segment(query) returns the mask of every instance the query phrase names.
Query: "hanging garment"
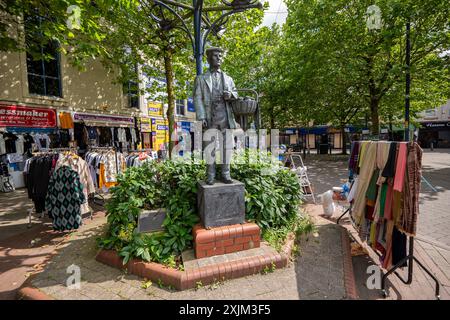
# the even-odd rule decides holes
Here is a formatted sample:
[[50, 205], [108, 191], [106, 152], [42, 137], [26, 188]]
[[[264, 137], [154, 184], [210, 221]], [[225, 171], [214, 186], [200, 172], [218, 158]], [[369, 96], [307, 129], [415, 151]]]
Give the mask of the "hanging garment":
[[3, 135], [6, 151], [6, 153], [16, 153], [16, 140], [18, 139], [17, 136], [11, 133], [4, 133]]
[[382, 176], [386, 178], [394, 177], [395, 173], [396, 164], [397, 152], [397, 143], [395, 142], [391, 142], [390, 145], [389, 150], [389, 154], [382, 173]]
[[34, 142], [34, 141], [33, 137], [29, 134], [25, 134], [24, 137], [24, 149], [27, 156], [31, 157], [32, 155], [32, 146]]
[[50, 180], [48, 192], [46, 197], [45, 206], [46, 210], [51, 214], [53, 221], [53, 226], [54, 230], [63, 231], [68, 230], [77, 229], [82, 225], [81, 204], [86, 201], [83, 191], [83, 187], [80, 181], [78, 174], [73, 170], [66, 166], [64, 166], [54, 171], [54, 172]]
[[403, 191], [404, 181], [406, 168], [407, 156], [407, 143], [399, 143], [399, 147], [396, 164], [394, 183], [394, 190], [401, 192]]
[[85, 150], [87, 146], [87, 141], [86, 137], [84, 133], [84, 124], [82, 123], [75, 123], [74, 126], [74, 137], [76, 141], [78, 146], [81, 150]]
[[[66, 155], [60, 156], [56, 164], [55, 171], [64, 166], [68, 166], [78, 174], [81, 183], [83, 187], [83, 191], [85, 199], [88, 199], [89, 195], [95, 192], [95, 187], [86, 161], [79, 157], [74, 155]], [[81, 213], [84, 214], [90, 212], [90, 209], [87, 201], [81, 205]]]
[[403, 191], [404, 195], [403, 207], [401, 213], [402, 216], [400, 220], [399, 230], [411, 236], [415, 236], [416, 232], [416, 224], [419, 211], [419, 197], [421, 181], [422, 156], [423, 152], [419, 145], [415, 142], [410, 142], [408, 145], [408, 152], [406, 172], [405, 186]]
[[91, 140], [97, 140], [98, 136], [97, 135], [97, 128], [95, 127], [87, 127], [88, 134], [88, 138]]
[[359, 151], [360, 143], [357, 141], [352, 144], [352, 148], [351, 153], [349, 160], [349, 169], [353, 171], [356, 171], [357, 167]]
[[69, 143], [71, 139], [70, 140], [70, 135], [68, 131], [69, 130], [59, 130], [60, 142], [61, 147], [63, 148], [67, 148], [69, 147]]
[[61, 112], [60, 114], [59, 112], [60, 126], [63, 129], [73, 129], [74, 127], [74, 123], [71, 114], [66, 112]]
[[137, 140], [136, 132], [134, 128], [131, 129], [131, 133], [132, 147], [135, 148], [136, 148]]
[[362, 148], [363, 151], [366, 145], [367, 151], [364, 151], [364, 161], [359, 164], [361, 164], [360, 169], [358, 188], [355, 195], [354, 204], [352, 213], [357, 225], [361, 224], [364, 217], [364, 209], [366, 205], [366, 199], [365, 195], [371, 178], [376, 166], [376, 158], [377, 144], [370, 142], [364, 142]]
[[[402, 233], [395, 227], [394, 227], [392, 235], [392, 264], [395, 265], [398, 263], [407, 256], [406, 250], [406, 246], [407, 240], [406, 235]], [[400, 266], [405, 267], [407, 266], [407, 262], [406, 262]]]
[[34, 141], [40, 151], [48, 149], [50, 146], [50, 139], [48, 135], [46, 134], [39, 134], [41, 133], [34, 135]]
[[0, 155], [6, 153], [6, 149], [5, 142], [3, 134], [0, 133]]
[[36, 212], [40, 213], [45, 210], [45, 199], [52, 170], [54, 159], [59, 155], [47, 155], [41, 156], [34, 157], [26, 161], [26, 168], [24, 173], [25, 177], [26, 185], [28, 193], [28, 197], [32, 200], [35, 205]]
[[118, 137], [118, 141], [121, 142], [126, 142], [126, 132], [124, 128], [119, 128], [117, 129], [118, 135], [117, 133]]
[[23, 135], [19, 135], [17, 136], [16, 145], [16, 152], [21, 155], [23, 155], [25, 153], [24, 142], [24, 137]]
[[390, 220], [391, 221], [387, 221], [386, 226], [386, 254], [383, 258], [382, 263], [382, 267], [386, 269], [390, 268], [392, 265], [392, 237], [394, 226], [394, 222]]
[[61, 147], [61, 143], [60, 136], [58, 132], [49, 134], [50, 141], [50, 148], [59, 148]]

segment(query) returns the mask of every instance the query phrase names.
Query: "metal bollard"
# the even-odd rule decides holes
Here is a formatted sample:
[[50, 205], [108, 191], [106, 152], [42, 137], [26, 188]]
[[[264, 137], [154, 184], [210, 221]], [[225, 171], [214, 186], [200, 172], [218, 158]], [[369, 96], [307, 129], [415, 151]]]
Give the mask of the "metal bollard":
[[433, 151], [434, 151], [434, 145], [432, 141], [430, 145], [430, 150]]

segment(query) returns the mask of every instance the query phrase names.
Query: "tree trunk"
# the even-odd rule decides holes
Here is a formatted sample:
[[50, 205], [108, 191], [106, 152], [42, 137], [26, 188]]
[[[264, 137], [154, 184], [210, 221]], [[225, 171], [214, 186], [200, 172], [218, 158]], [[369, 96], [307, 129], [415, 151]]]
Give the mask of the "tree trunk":
[[175, 128], [175, 101], [174, 82], [173, 63], [172, 56], [172, 52], [168, 47], [164, 52], [164, 60], [165, 68], [166, 84], [168, 103], [167, 116], [169, 124], [169, 147], [168, 154], [170, 158], [172, 157], [171, 153], [173, 149], [174, 143], [172, 139], [172, 134]]
[[373, 96], [372, 95], [370, 102], [371, 117], [372, 125], [372, 135], [378, 135], [379, 133], [379, 99]]
[[341, 136], [342, 150], [342, 154], [345, 155], [347, 154], [346, 141], [346, 135], [345, 128], [345, 124], [343, 125], [341, 125]]
[[393, 128], [392, 119], [392, 115], [389, 115], [389, 140], [392, 141], [393, 141]]

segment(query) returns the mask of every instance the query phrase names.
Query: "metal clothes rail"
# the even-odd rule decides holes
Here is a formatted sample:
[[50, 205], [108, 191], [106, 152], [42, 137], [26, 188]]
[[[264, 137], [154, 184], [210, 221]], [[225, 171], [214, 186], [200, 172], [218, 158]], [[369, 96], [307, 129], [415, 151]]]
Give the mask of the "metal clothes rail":
[[[419, 261], [414, 255], [414, 236], [407, 235], [409, 238], [408, 254], [405, 257], [392, 267], [385, 273], [383, 275], [381, 283], [381, 293], [384, 298], [388, 297], [388, 293], [386, 289], [386, 283], [387, 277], [393, 273], [405, 284], [410, 285], [413, 279], [414, 261], [432, 278], [435, 283], [435, 296], [437, 300], [440, 300], [440, 286], [439, 282], [434, 274]], [[401, 268], [407, 261], [408, 267], [408, 273], [406, 281], [399, 273], [398, 275], [397, 269]], [[352, 215], [350, 214], [352, 207], [350, 204], [350, 207], [343, 212], [341, 216], [337, 220], [337, 224], [339, 224], [340, 220], [348, 213], [354, 227], [355, 225]], [[371, 249], [375, 254], [381, 257], [381, 254], [376, 251], [377, 250]]]

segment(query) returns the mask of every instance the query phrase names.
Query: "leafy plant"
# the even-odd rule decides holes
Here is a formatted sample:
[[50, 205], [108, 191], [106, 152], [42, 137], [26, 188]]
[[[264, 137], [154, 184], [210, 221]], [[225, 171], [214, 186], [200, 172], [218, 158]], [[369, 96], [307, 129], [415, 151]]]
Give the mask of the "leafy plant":
[[198, 281], [197, 283], [196, 281], [196, 290], [203, 288], [203, 284], [202, 281]]
[[141, 288], [146, 289], [150, 287], [151, 285], [152, 287], [152, 281], [150, 280], [147, 281], [145, 278], [145, 281], [141, 284]]
[[[197, 183], [205, 178], [205, 166], [203, 162], [190, 163], [174, 160], [169, 160], [162, 162], [155, 162], [139, 167], [130, 168], [118, 177], [118, 186], [111, 189], [112, 197], [106, 206], [107, 210], [108, 229], [105, 235], [97, 241], [101, 248], [117, 250], [125, 263], [136, 257], [146, 261], [155, 261], [176, 269], [181, 265], [180, 254], [187, 248], [192, 247], [192, 228], [199, 220], [196, 210]], [[245, 186], [246, 219], [257, 223], [262, 229], [264, 238], [272, 243], [281, 243], [298, 218], [298, 207], [301, 197], [299, 181], [295, 173], [280, 166], [278, 161], [273, 162], [269, 155], [259, 154], [247, 151], [235, 155], [231, 167], [231, 173], [233, 178], [243, 182]], [[146, 234], [137, 232], [138, 217], [142, 209], [156, 209], [164, 207], [167, 213], [163, 223], [164, 231]]]

